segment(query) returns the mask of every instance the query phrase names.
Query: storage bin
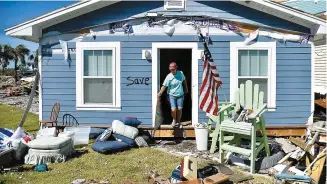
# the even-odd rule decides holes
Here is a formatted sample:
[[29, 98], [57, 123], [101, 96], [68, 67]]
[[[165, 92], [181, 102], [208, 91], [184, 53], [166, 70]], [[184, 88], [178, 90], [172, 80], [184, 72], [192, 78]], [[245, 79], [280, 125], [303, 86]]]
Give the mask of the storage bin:
[[74, 135], [72, 136], [74, 143], [74, 145], [84, 145], [89, 143], [89, 136], [91, 128], [88, 126], [83, 127], [79, 126], [77, 127], [68, 127], [64, 128], [64, 132], [70, 133], [68, 132], [74, 132]]

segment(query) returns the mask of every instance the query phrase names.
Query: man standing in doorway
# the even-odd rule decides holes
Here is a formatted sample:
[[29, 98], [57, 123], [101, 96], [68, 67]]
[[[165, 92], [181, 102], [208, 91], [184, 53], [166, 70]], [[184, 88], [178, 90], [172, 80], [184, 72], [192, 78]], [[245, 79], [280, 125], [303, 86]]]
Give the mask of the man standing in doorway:
[[173, 127], [181, 125], [180, 124], [180, 120], [181, 122], [183, 104], [184, 98], [184, 94], [188, 94], [188, 90], [186, 80], [184, 75], [182, 71], [178, 70], [177, 69], [177, 65], [174, 61], [169, 64], [169, 68], [170, 72], [166, 77], [160, 90], [157, 96], [160, 98], [164, 91], [167, 89], [168, 98], [171, 106], [171, 113], [173, 120], [171, 124]]

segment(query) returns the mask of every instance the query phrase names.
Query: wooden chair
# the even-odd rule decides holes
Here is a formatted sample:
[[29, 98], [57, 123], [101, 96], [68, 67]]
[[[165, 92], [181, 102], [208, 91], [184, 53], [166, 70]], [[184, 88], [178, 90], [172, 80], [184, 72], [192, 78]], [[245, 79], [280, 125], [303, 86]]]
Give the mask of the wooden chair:
[[66, 127], [67, 126], [78, 126], [79, 124], [75, 117], [73, 115], [69, 114], [64, 114], [63, 117], [62, 122], [62, 126]]
[[[250, 171], [253, 175], [255, 168], [255, 159], [260, 150], [264, 147], [268, 157], [270, 154], [264, 119], [262, 114], [267, 111], [266, 104], [263, 103], [264, 92], [259, 92], [259, 84], [252, 85], [252, 80], [247, 80], [245, 84], [241, 84], [239, 90], [238, 88], [235, 94], [235, 102], [225, 107], [220, 110], [220, 116], [223, 116], [224, 111], [233, 108], [237, 111], [241, 106], [247, 109], [251, 109], [254, 111], [248, 115], [249, 122], [235, 122], [230, 118], [226, 119], [221, 122], [219, 140], [219, 162], [224, 164], [224, 156], [223, 151], [227, 151], [237, 153], [243, 155], [248, 156], [251, 162], [250, 167]], [[247, 139], [251, 140], [251, 149], [241, 148], [239, 144], [241, 139]], [[225, 133], [232, 133], [234, 136], [232, 140], [227, 143], [224, 142], [225, 137]], [[257, 131], [261, 129], [262, 138], [257, 137]]]
[[54, 104], [50, 115], [50, 119], [48, 120], [41, 120], [39, 121], [39, 125], [43, 127], [44, 125], [44, 127], [48, 127], [48, 123], [49, 125], [51, 122], [51, 127], [56, 127], [58, 126], [57, 121], [58, 116], [60, 111], [60, 102], [59, 104], [58, 102]]

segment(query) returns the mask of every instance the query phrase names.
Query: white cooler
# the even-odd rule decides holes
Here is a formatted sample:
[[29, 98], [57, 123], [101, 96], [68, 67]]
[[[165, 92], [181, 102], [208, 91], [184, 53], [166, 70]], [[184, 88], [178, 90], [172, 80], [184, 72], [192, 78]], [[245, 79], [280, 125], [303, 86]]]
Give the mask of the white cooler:
[[66, 132], [67, 135], [73, 132], [73, 136], [72, 137], [74, 141], [74, 145], [87, 145], [89, 142], [89, 136], [91, 128], [88, 126], [84, 127], [80, 126], [76, 127], [68, 127], [64, 128], [64, 133]]

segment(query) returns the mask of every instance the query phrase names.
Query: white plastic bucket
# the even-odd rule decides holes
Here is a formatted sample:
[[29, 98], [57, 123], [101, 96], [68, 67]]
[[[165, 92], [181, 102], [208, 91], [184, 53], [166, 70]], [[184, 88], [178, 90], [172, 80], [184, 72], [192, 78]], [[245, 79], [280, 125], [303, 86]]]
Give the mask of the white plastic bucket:
[[208, 129], [206, 128], [199, 128], [195, 127], [195, 131], [196, 141], [197, 149], [201, 151], [204, 151], [208, 149]]

